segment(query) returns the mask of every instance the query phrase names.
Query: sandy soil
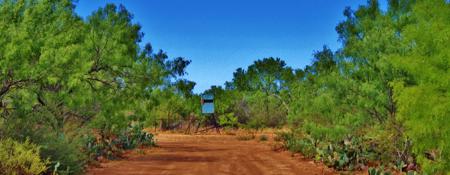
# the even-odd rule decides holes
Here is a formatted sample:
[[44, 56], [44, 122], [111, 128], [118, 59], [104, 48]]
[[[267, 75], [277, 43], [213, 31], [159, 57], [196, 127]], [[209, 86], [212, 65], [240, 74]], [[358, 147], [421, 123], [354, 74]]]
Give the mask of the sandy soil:
[[299, 175], [303, 174], [308, 175], [335, 174], [330, 170], [322, 165], [318, 165], [309, 160], [304, 160], [298, 157], [293, 156], [287, 152], [276, 152], [271, 149], [268, 142], [258, 142], [254, 140], [248, 141], [239, 141], [235, 136], [221, 135], [191, 135], [169, 134], [160, 134], [156, 136], [159, 148], [149, 148], [129, 154], [126, 159], [118, 161], [111, 161], [106, 163], [102, 163], [100, 168], [92, 168], [87, 173], [91, 175], [110, 175], [117, 174], [136, 175], [159, 174], [163, 175], [176, 174], [196, 175], [209, 174], [221, 175], [222, 174], [235, 174], [258, 175], [272, 174], [287, 175]]

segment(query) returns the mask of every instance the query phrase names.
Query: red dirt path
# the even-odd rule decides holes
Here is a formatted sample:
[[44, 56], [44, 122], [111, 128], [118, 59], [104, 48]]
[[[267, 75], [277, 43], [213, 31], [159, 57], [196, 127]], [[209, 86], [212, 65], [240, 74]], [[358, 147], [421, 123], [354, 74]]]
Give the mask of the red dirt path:
[[308, 175], [335, 174], [330, 170], [323, 166], [315, 164], [311, 161], [305, 160], [292, 156], [287, 152], [274, 152], [267, 143], [259, 143], [256, 141], [238, 141], [235, 136], [221, 135], [190, 135], [168, 134], [158, 134], [157, 139], [158, 148], [152, 148], [144, 149], [140, 154], [136, 153], [128, 155], [128, 159], [117, 161], [112, 161], [101, 164], [101, 168], [91, 168], [87, 174], [92, 175], [112, 175], [116, 174], [133, 175], [162, 174], [162, 175], [177, 174], [195, 175], [210, 174], [220, 175], [231, 174], [260, 175], [268, 174], [299, 175], [303, 174]]

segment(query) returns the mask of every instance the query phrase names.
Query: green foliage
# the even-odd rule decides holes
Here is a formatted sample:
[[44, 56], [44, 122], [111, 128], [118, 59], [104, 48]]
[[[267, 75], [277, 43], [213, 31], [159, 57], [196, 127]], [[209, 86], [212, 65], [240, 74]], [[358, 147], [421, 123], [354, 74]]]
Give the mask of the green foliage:
[[[310, 157], [316, 154], [315, 158], [340, 169], [353, 167], [373, 161], [390, 166], [395, 163], [400, 171], [416, 167], [416, 163], [420, 163], [423, 171], [432, 174], [444, 174], [448, 172], [448, 153], [449, 123], [443, 120], [448, 116], [448, 74], [449, 51], [445, 48], [449, 42], [448, 29], [449, 3], [443, 0], [427, 1], [389, 1], [387, 12], [380, 10], [377, 0], [372, 0], [354, 11], [348, 8], [343, 12], [347, 19], [335, 27], [344, 46], [334, 54], [326, 48], [314, 54], [313, 63], [304, 69], [302, 78], [291, 86], [291, 101], [289, 105], [289, 123], [300, 133], [285, 142], [292, 151], [299, 151]], [[351, 146], [339, 144], [350, 139]], [[356, 162], [352, 161], [352, 155], [356, 155]], [[328, 152], [332, 146], [335, 153]], [[330, 159], [325, 155], [331, 155]]]
[[286, 141], [285, 145], [288, 150], [292, 152], [300, 152], [305, 156], [309, 158], [313, 158], [315, 154], [314, 141], [315, 140], [307, 139], [293, 138], [286, 140]]
[[129, 126], [125, 129], [121, 130], [118, 134], [109, 135], [105, 136], [100, 135], [98, 138], [91, 136], [86, 137], [86, 142], [85, 151], [87, 152], [91, 159], [97, 160], [101, 157], [105, 158], [114, 159], [121, 157], [122, 150], [126, 150], [144, 146], [155, 146], [156, 144], [153, 135], [145, 131], [142, 124], [138, 123], [134, 123]]
[[219, 116], [234, 115], [237, 119], [239, 123], [248, 128], [258, 129], [264, 127], [279, 127], [285, 124], [288, 107], [287, 102], [289, 99], [283, 97], [288, 96], [288, 88], [290, 84], [294, 79], [295, 74], [292, 68], [288, 67], [284, 61], [279, 58], [274, 58], [270, 57], [255, 61], [252, 65], [248, 66], [247, 70], [239, 68], [234, 72], [232, 82], [225, 82], [225, 88], [214, 86], [204, 92], [214, 94], [215, 98], [215, 108]]
[[447, 118], [450, 114], [450, 107], [449, 92], [450, 86], [449, 82], [450, 78], [449, 66], [450, 60], [450, 52], [448, 48], [450, 27], [450, 4], [446, 1], [433, 0], [431, 1], [418, 1], [412, 10], [410, 17], [415, 25], [406, 26], [403, 34], [404, 38], [403, 43], [406, 45], [413, 45], [407, 52], [399, 54], [393, 54], [388, 56], [396, 67], [408, 74], [409, 79], [398, 78], [392, 84], [395, 94], [395, 99], [398, 105], [398, 121], [404, 123], [405, 127], [405, 133], [412, 139], [413, 145], [413, 150], [422, 166], [424, 171], [433, 174], [441, 174], [450, 173], [450, 124]]
[[33, 141], [38, 144], [42, 145], [41, 150], [41, 155], [42, 157], [51, 161], [47, 170], [48, 173], [54, 170], [57, 166], [58, 174], [80, 174], [84, 172], [85, 166], [88, 160], [87, 159], [86, 153], [80, 151], [85, 141], [80, 138], [74, 137], [69, 138], [68, 136], [64, 135], [58, 135], [50, 134], [43, 137], [41, 141]]
[[153, 138], [153, 135], [142, 130], [144, 129], [142, 125], [140, 124], [136, 124], [128, 128], [119, 135], [116, 144], [121, 144], [123, 149], [132, 149], [141, 146], [155, 146], [155, 142]]
[[219, 124], [222, 126], [233, 128], [238, 126], [238, 121], [237, 117], [235, 117], [233, 113], [229, 113], [227, 114], [226, 114], [219, 116]]
[[33, 144], [28, 140], [22, 143], [13, 140], [9, 138], [5, 139], [0, 139], [0, 167], [1, 171], [0, 174], [22, 174], [27, 175], [40, 174], [46, 171], [49, 160], [44, 160], [40, 158], [40, 149], [37, 145]]
[[278, 133], [278, 137], [284, 142], [284, 147], [293, 152], [297, 152], [301, 153], [306, 157], [313, 159], [317, 161], [322, 161], [326, 165], [334, 168], [338, 170], [360, 170], [364, 168], [364, 166], [371, 162], [378, 160], [378, 152], [374, 150], [374, 146], [370, 140], [365, 140], [357, 137], [347, 138], [337, 141], [328, 141], [325, 139], [318, 139], [301, 131], [292, 131], [294, 132]]
[[[57, 170], [59, 174], [79, 174], [83, 172], [86, 164], [96, 158], [90, 150], [95, 150], [103, 155], [113, 155], [121, 150], [143, 145], [154, 145], [153, 136], [141, 131], [143, 122], [156, 122], [155, 116], [151, 115], [158, 103], [159, 91], [165, 91], [174, 98], [171, 102], [183, 99], [181, 104], [162, 110], [175, 111], [179, 116], [187, 113], [185, 109], [180, 109], [192, 96], [193, 82], [177, 80], [178, 77], [185, 74], [185, 69], [191, 62], [181, 57], [171, 59], [161, 50], [154, 53], [149, 43], [141, 49], [140, 44], [143, 35], [138, 24], [132, 23], [132, 15], [122, 6], [109, 4], [95, 11], [83, 21], [74, 11], [75, 6], [71, 0], [56, 1], [24, 0], [6, 0], [0, 2], [0, 55], [0, 137], [9, 137], [19, 141], [29, 138], [32, 143], [38, 144], [41, 148], [41, 158], [51, 161], [46, 173]], [[99, 144], [93, 145], [92, 137]], [[140, 127], [130, 129], [131, 125]]]

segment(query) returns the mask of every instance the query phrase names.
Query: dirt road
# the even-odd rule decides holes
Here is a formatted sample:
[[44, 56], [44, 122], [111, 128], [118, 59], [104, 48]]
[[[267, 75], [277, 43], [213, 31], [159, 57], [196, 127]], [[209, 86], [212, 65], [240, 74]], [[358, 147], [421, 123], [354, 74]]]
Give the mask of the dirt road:
[[256, 141], [238, 141], [235, 136], [219, 135], [192, 135], [160, 134], [156, 137], [159, 148], [144, 149], [143, 152], [131, 154], [126, 160], [114, 161], [102, 164], [100, 168], [91, 169], [87, 174], [94, 175], [111, 175], [115, 174], [136, 175], [158, 174], [165, 175], [174, 174], [178, 175], [183, 174], [189, 175], [230, 174], [261, 175], [267, 174], [306, 175], [333, 174], [331, 170], [307, 160], [302, 160], [297, 157], [292, 157], [290, 153], [284, 152], [274, 152], [267, 143], [259, 143]]

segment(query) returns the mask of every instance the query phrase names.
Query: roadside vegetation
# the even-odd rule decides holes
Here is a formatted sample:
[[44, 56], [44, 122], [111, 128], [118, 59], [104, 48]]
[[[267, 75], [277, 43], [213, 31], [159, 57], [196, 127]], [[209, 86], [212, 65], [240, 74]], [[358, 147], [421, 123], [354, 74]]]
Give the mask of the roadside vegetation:
[[141, 42], [143, 35], [138, 24], [132, 22], [132, 14], [124, 7], [111, 4], [97, 10], [83, 20], [74, 11], [74, 3], [69, 0], [0, 0], [0, 164], [1, 174], [82, 174], [87, 166], [100, 160], [121, 158], [125, 150], [156, 145], [151, 129], [166, 130], [181, 130], [186, 133], [199, 133], [216, 123], [227, 132], [234, 129], [246, 129], [250, 134], [235, 136], [241, 140], [257, 139], [263, 141], [270, 139], [265, 135], [256, 138], [255, 133], [265, 128], [288, 128], [286, 132], [278, 132], [274, 139], [281, 142], [284, 148], [343, 171], [365, 170], [372, 174], [395, 172], [430, 174], [450, 174], [450, 164], [450, 71], [450, 3], [445, 0], [389, 0], [387, 10], [381, 10], [376, 0], [369, 0], [367, 4], [354, 9], [346, 8], [343, 13], [346, 19], [335, 26], [342, 46], [334, 51], [325, 46], [314, 52], [311, 64], [301, 69], [290, 67], [280, 58], [269, 57], [257, 60], [246, 68], [238, 68], [233, 74], [233, 79], [222, 86], [213, 86], [203, 93], [214, 95], [215, 117], [200, 115], [200, 95], [192, 92], [195, 82], [184, 79], [185, 71], [191, 61], [182, 57], [170, 58], [163, 50], [153, 51], [151, 44]]
[[425, 174], [448, 174], [450, 167], [450, 123], [447, 118], [450, 114], [449, 82], [450, 78], [449, 68], [450, 54], [448, 47], [450, 40], [450, 5], [448, 1], [441, 0], [419, 1], [390, 1], [386, 10], [381, 10], [376, 0], [370, 0], [367, 4], [354, 9], [344, 9], [345, 20], [340, 22], [336, 27], [342, 47], [334, 52], [325, 46], [314, 53], [311, 64], [302, 69], [294, 69], [278, 58], [266, 58], [256, 61], [245, 69], [240, 67], [234, 72], [232, 81], [226, 82], [224, 87], [212, 87], [209, 91], [216, 95], [216, 106], [220, 121], [226, 127], [237, 126], [256, 129], [267, 127], [280, 127], [287, 126], [292, 131], [280, 134], [286, 148], [339, 170], [367, 170], [371, 165], [370, 173], [401, 172], [417, 172]]
[[[95, 11], [85, 19], [80, 18], [74, 11], [73, 2], [68, 0], [57, 1], [49, 0], [0, 0], [0, 146], [0, 174], [53, 174], [82, 174], [88, 164], [103, 159], [119, 159], [124, 150], [154, 145], [153, 134], [143, 131], [148, 123], [153, 124], [162, 112], [173, 111], [174, 114], [181, 114], [189, 102], [188, 96], [193, 87], [194, 83], [180, 78], [191, 61], [180, 57], [171, 59], [162, 51], [153, 51], [150, 44], [140, 43], [143, 35], [138, 24], [132, 23], [132, 15], [122, 6], [108, 5]], [[173, 101], [172, 106], [167, 105]]]

